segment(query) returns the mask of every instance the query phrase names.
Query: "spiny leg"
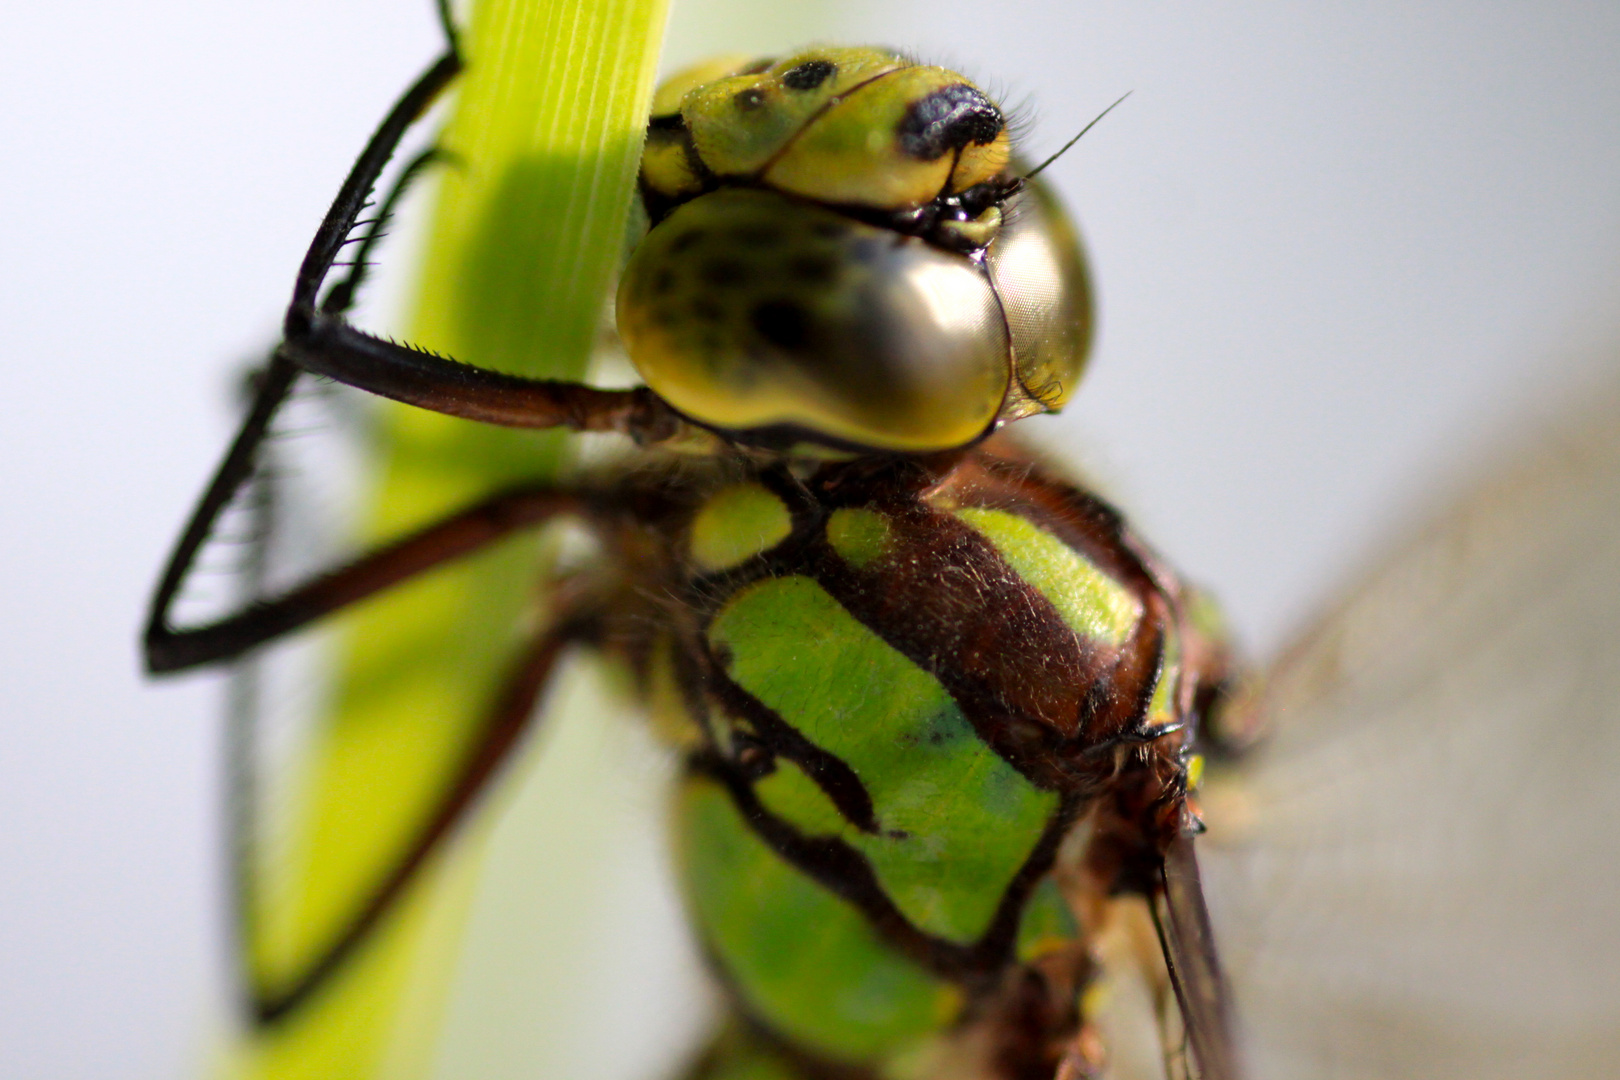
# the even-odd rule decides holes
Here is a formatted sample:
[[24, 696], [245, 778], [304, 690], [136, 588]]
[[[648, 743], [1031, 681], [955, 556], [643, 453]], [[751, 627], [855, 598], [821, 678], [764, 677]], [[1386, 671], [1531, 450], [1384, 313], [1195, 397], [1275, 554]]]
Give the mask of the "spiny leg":
[[289, 314], [301, 310], [314, 311], [322, 284], [352, 232], [380, 176], [407, 132], [426, 112], [462, 68], [459, 44], [442, 1], [438, 9], [447, 35], [446, 51], [402, 94], [373, 133], [351, 169], [317, 231], [301, 265], [294, 288]]
[[536, 429], [563, 426], [582, 431], [618, 431], [643, 442], [659, 441], [677, 434], [682, 422], [661, 400], [644, 389], [607, 391], [568, 382], [531, 379], [491, 371], [367, 334], [345, 323], [339, 310], [318, 302], [319, 291], [356, 224], [369, 195], [402, 139], [462, 68], [459, 45], [443, 0], [437, 5], [447, 34], [447, 50], [398, 100], [371, 137], [341, 187], [302, 262], [284, 322], [284, 341], [279, 354], [299, 367], [391, 399], [449, 415], [506, 426]]
[[381, 230], [394, 218], [398, 204], [414, 183], [429, 166], [449, 161], [450, 155], [435, 145], [422, 151], [402, 168], [389, 192], [377, 208], [377, 214], [367, 222], [356, 222], [356, 226], [366, 225], [368, 229], [359, 237], [350, 237], [344, 243], [357, 243], [348, 275], [328, 290], [320, 305], [322, 311], [333, 316], [344, 316], [352, 306], [354, 299], [369, 273], [371, 253], [384, 234]]
[[[368, 197], [403, 137], [462, 68], [459, 46], [446, 0], [436, 6], [447, 37], [447, 50], [394, 104], [359, 156], [319, 228], [301, 266], [286, 319], [285, 339], [270, 359], [251, 409], [175, 546], [154, 595], [145, 637], [147, 664], [151, 671], [172, 671], [228, 657], [316, 616], [275, 614], [245, 612], [224, 621], [231, 628], [176, 631], [169, 624], [170, 609], [218, 519], [253, 473], [258, 450], [302, 368], [391, 398], [452, 415], [512, 426], [621, 431], [647, 443], [678, 434], [683, 422], [648, 390], [606, 391], [577, 384], [525, 379], [480, 369], [367, 335], [342, 321], [365, 274], [366, 261], [382, 223], [412, 179], [439, 154], [431, 151], [407, 165], [360, 246], [352, 271], [320, 300], [319, 291], [358, 222]], [[325, 588], [342, 593], [342, 582], [326, 581]]]
[[[265, 636], [221, 650], [203, 648], [207, 628], [178, 632], [169, 625], [169, 612], [196, 559], [223, 512], [255, 474], [261, 446], [270, 433], [275, 416], [290, 395], [301, 372], [277, 348], [266, 367], [254, 377], [255, 392], [246, 417], [176, 543], [154, 594], [144, 639], [148, 670], [154, 673], [180, 670], [197, 664], [233, 656], [253, 644], [269, 639]], [[427, 166], [443, 157], [435, 148], [421, 153], [403, 169], [358, 243], [354, 265], [347, 276], [330, 289], [321, 307], [336, 317], [347, 310], [366, 274], [366, 259], [381, 235], [381, 229], [407, 190]], [[188, 649], [201, 649], [197, 659], [185, 659]]]
[[[270, 1025], [288, 1016], [332, 978], [386, 918], [426, 864], [461, 823], [532, 727], [538, 702], [550, 680], [560, 654], [571, 644], [591, 641], [597, 634], [600, 614], [583, 589], [566, 582], [557, 588], [556, 615], [519, 651], [487, 712], [485, 721], [450, 782], [392, 866], [382, 874], [335, 935], [303, 970], [283, 985], [269, 986], [250, 969], [242, 973], [249, 1013], [259, 1025]], [[251, 838], [254, 828], [251, 807], [236, 807], [231, 820], [239, 832], [232, 845], [235, 912], [240, 939], [239, 957], [249, 957], [258, 921]], [[241, 733], [231, 739], [233, 773], [252, 772], [251, 737]]]

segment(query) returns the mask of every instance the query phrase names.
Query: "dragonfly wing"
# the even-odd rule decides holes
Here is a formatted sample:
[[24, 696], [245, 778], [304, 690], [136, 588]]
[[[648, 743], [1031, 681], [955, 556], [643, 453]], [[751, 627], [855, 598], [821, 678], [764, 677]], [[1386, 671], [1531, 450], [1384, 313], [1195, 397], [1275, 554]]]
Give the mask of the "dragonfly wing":
[[[257, 650], [238, 666], [232, 689], [231, 759], [233, 871], [239, 971], [251, 1033], [232, 1047], [223, 1071], [241, 1077], [303, 1075], [314, 1062], [327, 1075], [371, 1075], [380, 1055], [430, 1044], [436, 1003], [425, 1000], [411, 1013], [412, 987], [439, 985], [452, 960], [458, 906], [477, 861], [475, 815], [456, 813], [449, 829], [433, 833], [451, 795], [466, 787], [478, 802], [484, 784], [475, 767], [497, 745], [488, 739], [510, 668], [545, 624], [539, 548], [531, 530], [394, 588], [310, 629]], [[280, 412], [257, 460], [257, 472], [215, 529], [181, 605], [181, 623], [207, 620], [344, 561], [379, 539], [399, 535], [479, 497], [503, 479], [395, 463], [373, 479], [366, 468], [379, 439], [406, 421], [399, 410], [377, 411], [363, 394], [305, 379]]]
[[1201, 1080], [1236, 1080], [1240, 1076], [1232, 1036], [1228, 991], [1217, 952], [1192, 838], [1184, 835], [1173, 843], [1163, 859], [1164, 889], [1156, 898], [1155, 920], [1190, 1048], [1199, 1066]]
[[1203, 801], [1211, 829], [1203, 849], [1205, 877], [1255, 1076], [1567, 1077], [1613, 1075], [1620, 1035], [1620, 657], [1620, 391], [1551, 431], [1457, 503], [1376, 572], [1274, 668], [1268, 692], [1273, 734], [1244, 776], [1210, 785]]

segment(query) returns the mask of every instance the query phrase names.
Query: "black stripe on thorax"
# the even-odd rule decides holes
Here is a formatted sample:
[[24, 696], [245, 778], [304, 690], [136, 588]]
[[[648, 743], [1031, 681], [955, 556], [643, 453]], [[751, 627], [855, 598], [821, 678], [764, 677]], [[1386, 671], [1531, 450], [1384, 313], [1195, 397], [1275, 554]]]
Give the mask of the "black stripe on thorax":
[[1004, 889], [991, 923], [977, 941], [964, 945], [925, 932], [913, 924], [885, 892], [865, 855], [838, 837], [805, 835], [790, 823], [771, 813], [760, 801], [750, 781], [735, 764], [710, 751], [689, 757], [688, 768], [722, 783], [747, 825], [782, 859], [858, 909], [887, 944], [939, 977], [962, 985], [971, 997], [989, 993], [999, 984], [999, 974], [1014, 963], [1014, 952], [1020, 920], [1034, 888], [1052, 868], [1062, 841], [1087, 801], [1073, 795], [1063, 796], [1032, 851]]

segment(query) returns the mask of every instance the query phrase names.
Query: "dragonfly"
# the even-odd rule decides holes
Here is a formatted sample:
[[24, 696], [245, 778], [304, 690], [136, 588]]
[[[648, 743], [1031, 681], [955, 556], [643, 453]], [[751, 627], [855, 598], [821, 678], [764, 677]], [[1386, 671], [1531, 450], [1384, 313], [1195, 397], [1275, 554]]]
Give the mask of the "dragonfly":
[[[584, 644], [619, 659], [683, 760], [675, 826], [692, 918], [742, 1018], [724, 1029], [693, 1073], [715, 1077], [752, 1069], [808, 1077], [961, 1067], [983, 1076], [1095, 1075], [1102, 1061], [1080, 1005], [1094, 963], [1068, 891], [1100, 913], [1116, 895], [1139, 897], [1151, 912], [1192, 1053], [1207, 1077], [1237, 1076], [1219, 968], [1197, 874], [1192, 788], [1200, 724], [1224, 691], [1230, 661], [1196, 597], [1110, 507], [999, 433], [1011, 421], [1061, 408], [1079, 374], [1088, 344], [1089, 294], [1073, 231], [1031, 171], [1018, 170], [1001, 108], [963, 76], [880, 49], [814, 49], [770, 62], [717, 61], [674, 76], [654, 96], [638, 180], [649, 228], [621, 273], [617, 327], [645, 385], [621, 391], [502, 374], [373, 337], [345, 321], [377, 231], [356, 231], [363, 204], [404, 134], [463, 65], [447, 18], [447, 52], [401, 98], [361, 155], [312, 245], [249, 416], [160, 581], [145, 642], [149, 667], [166, 672], [229, 659], [511, 533], [569, 517], [590, 532], [598, 557], [550, 584], [550, 604], [495, 694], [481, 736], [386, 867], [298, 964], [249, 963], [249, 1006], [260, 1025], [290, 1024], [373, 939], [520, 740], [564, 648]], [[602, 475], [513, 485], [344, 565], [201, 626], [176, 626], [169, 609], [220, 513], [250, 479], [274, 415], [307, 372], [446, 415], [515, 427], [620, 433], [652, 456]], [[326, 283], [349, 240], [358, 240], [350, 276]], [[431, 150], [405, 166], [396, 194], [437, 156]]]
[[[708, 69], [658, 97], [679, 98], [681, 108], [655, 107], [640, 179], [648, 217], [658, 223], [625, 270], [620, 327], [652, 393], [539, 386], [379, 346], [341, 320], [363, 274], [359, 268], [317, 300], [322, 279], [301, 280], [287, 340], [260, 381], [233, 475], [228, 461], [163, 583], [150, 638], [154, 667], [219, 662], [421, 572], [429, 565], [549, 519], [567, 515], [592, 525], [597, 549], [586, 572], [550, 583], [548, 610], [489, 717], [487, 735], [372, 894], [370, 905], [338, 916], [341, 931], [290, 974], [249, 970], [249, 1008], [265, 1029], [294, 1028], [403, 914], [415, 881], [463, 824], [486, 788], [523, 738], [561, 649], [575, 643], [624, 657], [642, 695], [686, 764], [678, 829], [699, 933], [746, 1019], [728, 1025], [695, 1067], [697, 1075], [863, 1075], [859, 1070], [933, 1069], [939, 1075], [1089, 1075], [1123, 1067], [1125, 1036], [1096, 1037], [1107, 1004], [1078, 992], [1104, 983], [1117, 966], [1152, 965], [1103, 931], [1131, 929], [1169, 959], [1148, 976], [1156, 1019], [1171, 1026], [1179, 1012], [1186, 1035], [1160, 1035], [1174, 1059], [1185, 1041], [1192, 1060], [1171, 1060], [1170, 1069], [1197, 1068], [1202, 1075], [1238, 1075], [1227, 997], [1199, 896], [1190, 835], [1198, 827], [1188, 792], [1197, 747], [1218, 752], [1245, 742], [1246, 731], [1224, 732], [1212, 708], [1229, 683], [1228, 660], [1199, 603], [1104, 504], [1000, 436], [980, 440], [992, 428], [1057, 405], [1078, 372], [1087, 307], [1081, 268], [1071, 262], [1039, 298], [1037, 334], [1069, 335], [1055, 350], [1069, 359], [1034, 370], [1015, 364], [989, 422], [968, 417], [968, 451], [956, 446], [863, 444], [895, 416], [863, 419], [865, 398], [886, 408], [897, 405], [893, 392], [863, 394], [830, 410], [802, 383], [753, 414], [711, 372], [681, 366], [693, 351], [672, 337], [701, 332], [659, 306], [659, 272], [737, 255], [735, 247], [676, 247], [675, 222], [743, 223], [763, 232], [798, 214], [840, 206], [820, 261], [843, 265], [867, 229], [889, 229], [909, 238], [911, 245], [971, 258], [1039, 242], [1047, 266], [1063, 263], [1066, 223], [1037, 182], [996, 201], [990, 191], [959, 190], [933, 221], [878, 220], [893, 207], [846, 212], [845, 192], [830, 199], [793, 188], [778, 190], [756, 178], [734, 190], [703, 174], [720, 172], [698, 151], [704, 89], [717, 79], [755, 80], [725, 88], [745, 92], [815, 94], [848, 65], [898, 63], [856, 52], [803, 54], [753, 72], [747, 65]], [[897, 560], [893, 544], [916, 563], [926, 553], [914, 545], [935, 536], [941, 518], [957, 533], [989, 540], [1006, 578], [1033, 586], [1031, 537], [1005, 531], [1039, 521], [1033, 533], [1056, 535], [1033, 508], [1058, 491], [1115, 523], [1082, 543], [1065, 534], [1063, 545], [1104, 570], [1082, 578], [1094, 592], [1133, 557], [1171, 612], [1162, 622], [1182, 655], [1171, 664], [1162, 645], [1154, 662], [1158, 676], [1137, 692], [1143, 726], [1096, 750], [1142, 754], [1165, 772], [1151, 798], [1112, 777], [1102, 789], [1115, 804], [1147, 801], [1162, 819], [1145, 827], [1141, 816], [1120, 812], [1111, 824], [1093, 794], [1090, 805], [1043, 819], [1064, 834], [1045, 877], [1025, 894], [978, 889], [976, 897], [1008, 908], [1017, 926], [1010, 951], [966, 977], [941, 977], [955, 989], [932, 997], [896, 992], [855, 1019], [829, 1020], [822, 1006], [840, 988], [838, 977], [878, 956], [929, 961], [926, 948], [896, 939], [894, 916], [874, 912], [872, 891], [841, 863], [831, 868], [768, 830], [773, 819], [800, 837], [838, 837], [878, 881], [877, 893], [911, 923], [926, 904], [901, 898], [881, 869], [883, 843], [903, 845], [925, 834], [921, 828], [889, 827], [874, 775], [892, 783], [891, 798], [909, 782], [904, 773], [844, 759], [853, 749], [817, 757], [828, 730], [783, 721], [788, 732], [758, 711], [773, 671], [794, 670], [801, 649], [819, 637], [850, 670], [868, 666], [857, 686], [864, 700], [874, 686], [903, 682], [913, 669], [945, 688], [944, 699], [971, 696], [945, 679], [962, 675], [965, 651], [937, 641], [892, 648], [907, 632], [861, 604], [861, 573], [883, 574]], [[174, 631], [164, 611], [181, 586], [186, 564], [202, 545], [211, 516], [233, 501], [231, 488], [253, 489], [264, 471], [250, 466], [275, 450], [266, 440], [277, 410], [309, 370], [388, 396], [488, 421], [488, 411], [623, 433], [647, 448], [647, 462], [588, 478], [569, 490], [548, 482], [498, 494], [289, 595], [250, 607], [213, 628]], [[781, 911], [793, 885], [819, 886], [824, 907], [795, 909], [784, 920], [836, 929], [822, 893], [859, 913], [845, 922], [877, 936], [837, 955], [829, 945], [785, 949], [786, 957], [823, 951], [840, 970], [837, 977], [786, 981], [756, 970], [783, 961], [784, 952], [737, 942], [770, 931], [760, 912], [737, 916], [740, 907]], [[930, 563], [926, 583], [882, 579], [913, 606], [905, 614], [925, 624], [948, 626], [953, 573], [983, 582], [995, 577], [958, 561]], [[376, 182], [388, 153], [369, 147], [338, 201], [342, 209], [323, 226], [316, 263], [336, 261], [338, 245], [349, 240], [365, 192]], [[1009, 1035], [1007, 1012], [1028, 1005], [990, 977], [1026, 979], [1031, 971], [1063, 1004], [1035, 1026], [1034, 1039]], [[1287, 820], [1283, 813], [1258, 814], [1267, 801], [1281, 801], [1260, 769], [1238, 791], [1220, 790], [1231, 819]], [[459, 65], [454, 36], [448, 56], [403, 101], [382, 132], [421, 109]], [[1022, 750], [981, 733], [980, 717], [962, 711], [977, 740], [1025, 779], [1049, 746]], [[785, 348], [805, 330], [788, 310], [751, 308], [752, 325], [773, 346]], [[887, 655], [830, 628], [840, 610], [877, 633], [909, 666], [878, 666]], [[922, 1002], [903, 1037], [870, 1050], [874, 1017]], [[770, 597], [767, 590], [798, 578], [812, 582], [834, 600]], [[800, 175], [816, 182], [842, 172], [838, 158], [799, 162]], [[928, 512], [929, 527], [908, 539], [893, 522], [910, 520], [891, 507], [910, 497], [905, 514]], [[992, 127], [975, 99], [929, 106]], [[682, 597], [673, 610], [708, 630], [671, 631], [667, 598], [649, 606], [648, 595]], [[715, 282], [688, 282], [675, 304], [713, 298]], [[1010, 312], [1002, 355], [1025, 356]], [[1244, 845], [1262, 843], [1259, 827], [1222, 841], [1241, 854]], [[935, 401], [913, 410], [924, 429], [943, 417]], [[798, 622], [801, 631], [774, 645], [764, 629]], [[932, 270], [889, 268], [883, 280], [927, 277]], [[759, 894], [739, 896], [730, 882], [765, 879]], [[997, 477], [1021, 476], [1019, 488], [1004, 488], [984, 497]], [[680, 462], [655, 461], [658, 447], [681, 447]], [[373, 233], [360, 233], [356, 261], [363, 269]], [[431, 153], [405, 170], [407, 180], [436, 161]], [[857, 579], [837, 591], [829, 566]], [[840, 765], [850, 767], [861, 788], [839, 781]], [[782, 738], [811, 735], [810, 744], [784, 747]], [[833, 694], [825, 679], [803, 699]], [[771, 786], [787, 792], [772, 801], [756, 793]], [[861, 702], [830, 706], [864, 716]], [[906, 484], [884, 469], [915, 470]], [[273, 517], [269, 485], [260, 512]], [[794, 214], [772, 200], [786, 191]], [[1036, 587], [1050, 601], [1063, 586]], [[995, 876], [973, 872], [977, 889]], [[1138, 906], [1120, 908], [1117, 898], [1136, 898]]]

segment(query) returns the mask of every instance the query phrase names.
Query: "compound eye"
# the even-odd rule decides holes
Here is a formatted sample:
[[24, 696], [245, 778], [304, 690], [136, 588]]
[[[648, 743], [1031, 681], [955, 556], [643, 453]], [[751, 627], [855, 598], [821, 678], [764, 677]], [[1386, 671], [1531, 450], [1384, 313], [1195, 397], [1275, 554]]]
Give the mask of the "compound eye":
[[1004, 419], [1011, 420], [1040, 411], [1056, 411], [1064, 405], [1083, 373], [1092, 334], [1092, 308], [1088, 276], [1078, 236], [1049, 189], [1039, 179], [1026, 186], [996, 241], [989, 248], [987, 263], [1005, 312], [1016, 359], [1015, 384]]
[[812, 440], [861, 448], [919, 452], [963, 445], [982, 435], [994, 421], [1008, 392], [1011, 357], [1006, 324], [984, 270], [969, 259], [773, 192], [726, 188], [681, 205], [649, 234], [627, 265], [618, 296], [618, 326], [633, 361], [651, 389], [694, 420], [730, 432], [787, 427]]

